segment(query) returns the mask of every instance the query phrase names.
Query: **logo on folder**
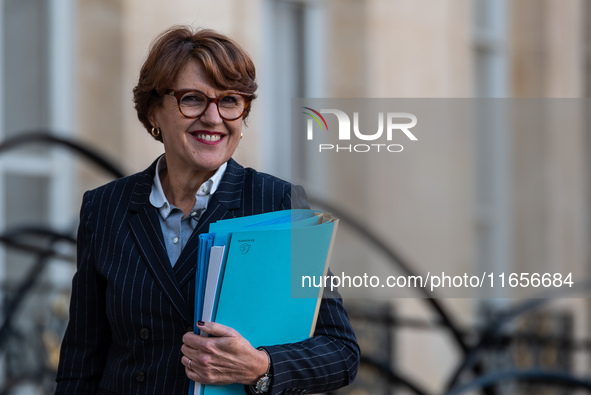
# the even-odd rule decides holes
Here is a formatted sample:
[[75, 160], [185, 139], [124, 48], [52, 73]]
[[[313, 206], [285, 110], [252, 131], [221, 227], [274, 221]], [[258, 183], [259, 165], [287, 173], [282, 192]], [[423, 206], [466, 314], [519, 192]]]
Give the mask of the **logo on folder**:
[[242, 255], [244, 255], [248, 253], [251, 246], [251, 245], [247, 243], [244, 243], [240, 245], [240, 251]]

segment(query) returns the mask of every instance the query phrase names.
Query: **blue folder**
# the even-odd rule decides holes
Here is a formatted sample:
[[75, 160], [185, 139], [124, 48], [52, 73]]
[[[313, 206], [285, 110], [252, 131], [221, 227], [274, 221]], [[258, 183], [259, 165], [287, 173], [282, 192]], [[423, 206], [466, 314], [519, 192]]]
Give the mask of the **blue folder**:
[[[213, 244], [215, 234], [211, 233], [207, 233], [199, 235], [198, 252], [198, 259], [196, 271], [195, 300], [194, 316], [198, 319], [202, 316], [204, 295], [205, 291], [209, 259], [210, 251]], [[189, 394], [195, 394], [195, 382], [191, 381], [190, 384]], [[200, 331], [195, 322], [194, 327], [194, 333], [200, 334]]]

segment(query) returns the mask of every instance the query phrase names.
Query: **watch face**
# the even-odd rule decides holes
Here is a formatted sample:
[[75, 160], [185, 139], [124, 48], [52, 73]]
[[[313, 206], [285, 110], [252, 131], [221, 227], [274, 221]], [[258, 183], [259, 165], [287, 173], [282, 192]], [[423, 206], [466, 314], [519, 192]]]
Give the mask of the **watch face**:
[[265, 375], [257, 382], [256, 387], [257, 393], [263, 393], [268, 391], [270, 384], [270, 377], [267, 375]]

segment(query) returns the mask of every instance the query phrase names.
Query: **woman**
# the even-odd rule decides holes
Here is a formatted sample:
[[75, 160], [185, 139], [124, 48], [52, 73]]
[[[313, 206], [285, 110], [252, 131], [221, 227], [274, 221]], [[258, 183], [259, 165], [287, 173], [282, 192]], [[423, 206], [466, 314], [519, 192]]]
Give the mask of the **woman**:
[[300, 189], [269, 175], [243, 168], [231, 158], [242, 136], [242, 126], [256, 92], [255, 67], [246, 52], [230, 39], [210, 30], [193, 31], [185, 27], [175, 27], [161, 35], [153, 44], [134, 91], [134, 100], [139, 119], [153, 138], [163, 143], [165, 153], [145, 171], [110, 183], [84, 195], [78, 237], [78, 269], [73, 281], [70, 320], [62, 346], [56, 394], [188, 394], [189, 379], [206, 384], [242, 383], [248, 393], [280, 394], [325, 392], [348, 384], [355, 378], [359, 357], [358, 345], [339, 297], [323, 299], [314, 337], [299, 343], [254, 348], [235, 330], [214, 322], [198, 323], [201, 330], [213, 336], [203, 337], [192, 334], [198, 235], [207, 231], [210, 223], [223, 219], [307, 206], [305, 193]]

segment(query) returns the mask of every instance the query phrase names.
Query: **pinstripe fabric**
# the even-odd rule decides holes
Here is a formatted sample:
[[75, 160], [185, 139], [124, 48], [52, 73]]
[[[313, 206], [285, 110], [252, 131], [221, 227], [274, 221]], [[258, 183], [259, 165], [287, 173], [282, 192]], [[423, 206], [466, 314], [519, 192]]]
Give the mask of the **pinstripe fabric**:
[[[210, 223], [221, 219], [251, 215], [294, 207], [308, 207], [305, 193], [301, 187], [292, 187], [288, 182], [245, 168], [230, 159], [225, 175], [176, 264], [173, 268], [167, 256], [157, 212], [148, 202], [156, 163], [144, 172], [118, 180], [84, 194], [78, 233], [78, 267], [73, 282], [69, 324], [63, 341], [57, 378], [57, 394], [187, 394], [189, 383], [180, 360], [183, 333], [192, 329], [195, 267], [199, 234], [207, 231]], [[300, 343], [266, 347], [271, 356], [273, 380], [270, 394], [313, 393], [338, 388], [352, 381], [357, 371], [359, 352], [356, 341], [340, 299], [327, 298], [322, 301], [315, 337]]]

